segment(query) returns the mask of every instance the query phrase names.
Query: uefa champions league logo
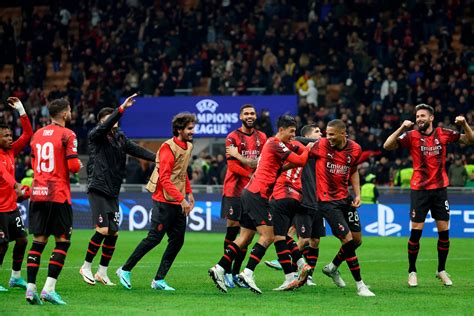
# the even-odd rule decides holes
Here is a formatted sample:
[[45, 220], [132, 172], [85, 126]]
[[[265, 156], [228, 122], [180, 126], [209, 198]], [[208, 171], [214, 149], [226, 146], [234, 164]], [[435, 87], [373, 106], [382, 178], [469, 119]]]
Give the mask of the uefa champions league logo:
[[219, 105], [218, 103], [213, 100], [209, 99], [205, 99], [200, 101], [196, 104], [196, 108], [199, 110], [197, 111], [202, 112], [200, 113], [207, 111], [214, 113]]

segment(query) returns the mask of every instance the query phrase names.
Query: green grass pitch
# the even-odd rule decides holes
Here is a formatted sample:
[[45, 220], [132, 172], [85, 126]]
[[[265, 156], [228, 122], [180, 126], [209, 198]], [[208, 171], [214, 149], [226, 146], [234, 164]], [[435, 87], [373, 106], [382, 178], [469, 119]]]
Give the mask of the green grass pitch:
[[[345, 263], [340, 270], [347, 284], [345, 289], [336, 288], [329, 279], [321, 273], [322, 266], [330, 261], [340, 245], [334, 237], [326, 237], [321, 242], [319, 259], [314, 276], [317, 287], [304, 287], [291, 292], [275, 292], [271, 290], [283, 283], [283, 272], [268, 269], [262, 262], [256, 270], [256, 281], [264, 293], [260, 297], [245, 289], [230, 289], [227, 295], [217, 290], [207, 274], [207, 269], [217, 262], [222, 253], [223, 234], [187, 233], [185, 244], [167, 278], [167, 283], [176, 288], [177, 292], [165, 292], [150, 289], [150, 283], [155, 274], [163, 251], [166, 245], [166, 236], [160, 245], [143, 258], [132, 273], [133, 289], [129, 291], [118, 285], [114, 287], [106, 287], [99, 284], [92, 286], [85, 284], [78, 272], [83, 260], [88, 241], [93, 231], [77, 230], [73, 232], [72, 243], [65, 266], [57, 284], [57, 290], [68, 304], [67, 306], [55, 306], [48, 304], [41, 306], [31, 306], [24, 300], [24, 290], [14, 289], [0, 295], [0, 315], [197, 315], [311, 315], [324, 314], [391, 315], [395, 314], [472, 315], [474, 311], [474, 239], [452, 239], [447, 268], [452, 277], [454, 285], [449, 288], [444, 287], [434, 276], [437, 265], [436, 238], [422, 238], [418, 264], [419, 287], [407, 288], [407, 238], [366, 237], [358, 253], [363, 278], [377, 296], [373, 298], [357, 297], [355, 284]], [[140, 240], [146, 235], [146, 231], [120, 233], [115, 254], [108, 274], [114, 282], [119, 283], [114, 270], [126, 260]], [[12, 243], [0, 273], [0, 284], [6, 286], [10, 275]], [[42, 267], [38, 276], [38, 288], [42, 288], [46, 275], [47, 263], [54, 241], [46, 249], [42, 258]], [[271, 260], [277, 256], [272, 245], [263, 260]], [[94, 264], [94, 274], [100, 258], [96, 257]], [[25, 262], [22, 274], [26, 278]]]

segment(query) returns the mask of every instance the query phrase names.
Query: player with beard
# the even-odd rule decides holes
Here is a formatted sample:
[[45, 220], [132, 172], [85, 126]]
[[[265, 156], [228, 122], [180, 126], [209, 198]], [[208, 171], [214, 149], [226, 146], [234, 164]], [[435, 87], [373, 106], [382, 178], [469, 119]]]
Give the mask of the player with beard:
[[[161, 242], [166, 233], [168, 236], [168, 244], [163, 254], [161, 262], [155, 277], [151, 283], [151, 288], [157, 290], [174, 291], [175, 289], [167, 284], [165, 278], [179, 252], [183, 246], [186, 228], [186, 218], [194, 207], [194, 199], [187, 171], [193, 147], [192, 142], [195, 125], [197, 121], [194, 114], [183, 112], [176, 115], [172, 120], [173, 138], [169, 139], [162, 144], [157, 154], [157, 163], [149, 182], [147, 189], [152, 192], [153, 207], [150, 227], [147, 237], [141, 241], [123, 266], [116, 271], [122, 285], [127, 289], [131, 290], [131, 271], [141, 259], [145, 255]], [[150, 182], [156, 183], [154, 187], [150, 185]]]
[[31, 304], [42, 304], [37, 292], [36, 279], [40, 264], [41, 255], [48, 241], [50, 235], [54, 235], [56, 243], [55, 247], [49, 259], [48, 276], [41, 293], [41, 299], [56, 304], [62, 305], [66, 304], [55, 290], [57, 279], [63, 267], [70, 244], [70, 240], [72, 232], [73, 216], [71, 205], [71, 198], [69, 173], [77, 173], [82, 166], [77, 153], [77, 139], [75, 133], [64, 126], [71, 120], [71, 108], [67, 99], [56, 99], [47, 104], [52, 123], [36, 131], [31, 140], [32, 156], [32, 164], [34, 175], [29, 213], [29, 232], [34, 235], [32, 245], [28, 254], [27, 265], [27, 271], [28, 281], [26, 295], [26, 300]]
[[[96, 281], [102, 284], [110, 286], [115, 284], [110, 281], [107, 270], [115, 250], [115, 246], [118, 238], [120, 212], [118, 199], [126, 168], [126, 159], [128, 155], [150, 161], [155, 161], [156, 155], [133, 142], [119, 129], [118, 122], [128, 108], [134, 104], [137, 93], [129, 97], [116, 109], [108, 107], [102, 108], [97, 115], [98, 125], [88, 133], [88, 145], [89, 159], [87, 165], [88, 184], [87, 191], [89, 203], [92, 213], [92, 221], [95, 226], [95, 231], [88, 244], [84, 262], [79, 272], [85, 282], [91, 285], [95, 285]], [[101, 259], [96, 275], [92, 274], [92, 262], [101, 247], [102, 249]]]
[[[237, 238], [240, 230], [241, 203], [240, 198], [243, 189], [249, 181], [256, 167], [262, 148], [266, 141], [266, 135], [262, 132], [255, 129], [254, 125], [257, 118], [256, 110], [254, 106], [250, 104], [244, 104], [240, 109], [240, 118], [242, 126], [228, 134], [226, 138], [227, 169], [224, 181], [221, 213], [221, 217], [226, 218], [227, 230], [224, 241], [224, 249]], [[225, 273], [225, 281], [228, 288], [235, 287], [234, 283], [241, 287], [245, 287], [238, 277], [242, 263], [248, 249], [242, 248], [232, 264]], [[234, 155], [238, 155], [239, 159], [234, 158]]]
[[301, 167], [306, 163], [311, 144], [304, 148], [300, 155], [295, 153], [296, 149], [289, 142], [294, 138], [297, 124], [294, 118], [288, 115], [283, 115], [278, 120], [277, 124], [278, 132], [275, 136], [268, 139], [264, 146], [255, 172], [250, 181], [242, 192], [242, 215], [240, 220], [241, 228], [239, 237], [233, 242], [229, 244], [219, 262], [207, 271], [218, 289], [226, 293], [227, 289], [224, 279], [225, 272], [242, 248], [247, 248], [257, 231], [260, 235], [259, 239], [252, 249], [246, 268], [239, 275], [240, 280], [247, 284], [252, 292], [258, 294], [262, 293], [255, 283], [254, 270], [264, 255], [268, 247], [272, 244], [274, 239], [271, 209], [268, 201], [280, 171], [285, 163], [289, 162]]
[[385, 150], [394, 150], [398, 148], [408, 148], [413, 159], [413, 173], [410, 184], [411, 190], [411, 197], [410, 216], [412, 229], [408, 243], [408, 253], [409, 267], [408, 286], [413, 287], [418, 286], [416, 265], [416, 261], [420, 247], [419, 243], [428, 211], [431, 211], [431, 216], [435, 219], [439, 236], [437, 245], [438, 253], [438, 268], [435, 276], [446, 286], [451, 286], [452, 282], [445, 268], [450, 245], [449, 238], [449, 227], [450, 209], [447, 194], [447, 188], [449, 182], [445, 167], [447, 144], [457, 142], [467, 145], [474, 143], [474, 133], [464, 117], [459, 115], [455, 119], [455, 123], [464, 129], [465, 134], [449, 129], [433, 126], [434, 116], [434, 110], [430, 105], [420, 104], [415, 107], [417, 130], [406, 131], [414, 125], [413, 121], [405, 120], [399, 128], [391, 135], [387, 139], [384, 144]]

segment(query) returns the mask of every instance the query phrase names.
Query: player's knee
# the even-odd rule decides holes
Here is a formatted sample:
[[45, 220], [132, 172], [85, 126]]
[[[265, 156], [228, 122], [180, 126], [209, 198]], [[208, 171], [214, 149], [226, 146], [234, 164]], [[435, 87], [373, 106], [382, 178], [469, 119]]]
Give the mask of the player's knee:
[[96, 227], [96, 231], [103, 235], [109, 235], [109, 228], [107, 227]]
[[15, 240], [16, 244], [22, 246], [22, 245], [26, 245], [28, 243], [28, 239], [25, 237], [21, 237], [23, 238], [18, 238]]
[[317, 248], [319, 247], [320, 239], [318, 238], [311, 238], [309, 242], [310, 247], [313, 248]]
[[283, 236], [278, 235], [274, 236], [274, 242], [277, 242], [282, 240], [286, 240], [286, 236]]

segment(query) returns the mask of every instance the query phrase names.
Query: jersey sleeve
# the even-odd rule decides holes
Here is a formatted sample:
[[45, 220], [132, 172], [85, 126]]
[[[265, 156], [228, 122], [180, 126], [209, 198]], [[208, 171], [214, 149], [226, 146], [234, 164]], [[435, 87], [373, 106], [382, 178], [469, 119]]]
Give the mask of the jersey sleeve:
[[449, 129], [443, 128], [441, 130], [441, 136], [443, 140], [444, 143], [458, 142], [460, 138], [461, 134], [457, 131]]
[[78, 144], [77, 138], [75, 133], [71, 131], [68, 131], [65, 138], [66, 156], [67, 159], [77, 158], [78, 156], [77, 148]]
[[354, 159], [352, 159], [351, 164], [350, 174], [352, 175], [353, 173], [357, 171], [358, 164], [359, 164], [361, 159], [362, 153], [362, 151], [360, 147], [358, 147], [354, 155]]
[[312, 158], [317, 158], [321, 156], [320, 152], [321, 150], [321, 140], [316, 140], [314, 144], [309, 153], [309, 157]]
[[404, 132], [404, 133], [400, 135], [397, 139], [397, 142], [399, 146], [405, 148], [409, 147], [411, 143], [410, 138], [411, 140], [411, 133], [409, 132]]
[[[225, 144], [226, 148], [230, 146], [239, 147], [239, 145], [236, 138], [234, 137], [234, 133], [231, 133], [227, 136]], [[229, 156], [231, 155], [226, 154], [226, 159], [229, 160], [237, 160], [236, 158]]]

